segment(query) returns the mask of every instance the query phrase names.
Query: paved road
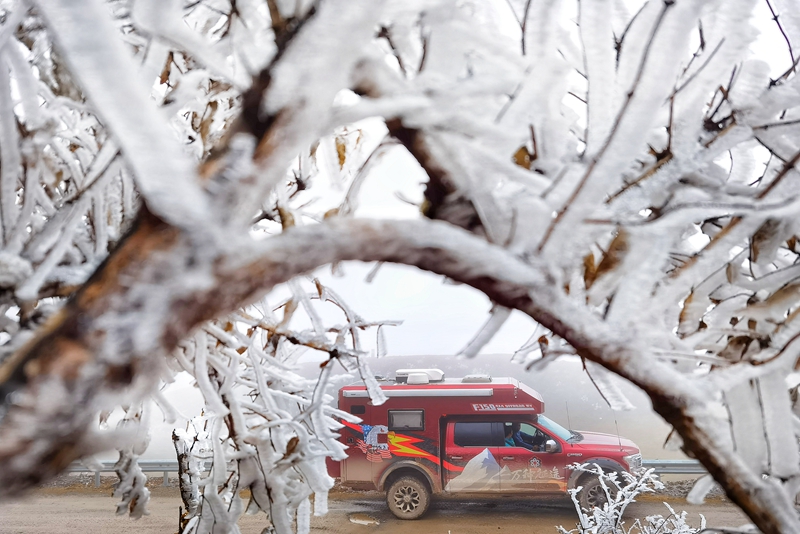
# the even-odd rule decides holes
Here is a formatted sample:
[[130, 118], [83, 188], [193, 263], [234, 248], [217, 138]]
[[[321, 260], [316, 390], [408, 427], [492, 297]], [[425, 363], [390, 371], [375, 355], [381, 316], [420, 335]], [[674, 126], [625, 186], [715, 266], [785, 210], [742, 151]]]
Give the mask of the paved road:
[[[492, 533], [537, 534], [556, 534], [555, 526], [575, 527], [576, 517], [570, 501], [565, 498], [556, 498], [532, 500], [506, 499], [491, 501], [440, 500], [435, 502], [426, 517], [418, 521], [399, 521], [389, 513], [380, 494], [373, 492], [369, 494], [336, 494], [331, 496], [329, 515], [312, 518], [312, 532], [366, 534], [381, 533], [404, 534], [483, 534]], [[149, 507], [151, 515], [136, 521], [114, 515], [116, 499], [91, 491], [40, 490], [24, 501], [0, 505], [0, 534], [67, 533], [80, 532], [88, 534], [112, 532], [116, 534], [172, 533], [177, 530], [179, 498], [174, 488], [153, 488], [153, 497]], [[671, 501], [673, 508], [688, 510], [691, 523], [698, 524], [700, 512], [705, 515], [710, 526], [737, 526], [747, 522], [742, 513], [732, 505], [717, 501], [694, 507], [680, 501]], [[655, 514], [666, 515], [667, 510], [660, 501], [649, 498], [629, 506], [629, 524], [635, 518]], [[266, 523], [265, 515], [245, 516], [240, 523], [242, 534], [260, 534]]]

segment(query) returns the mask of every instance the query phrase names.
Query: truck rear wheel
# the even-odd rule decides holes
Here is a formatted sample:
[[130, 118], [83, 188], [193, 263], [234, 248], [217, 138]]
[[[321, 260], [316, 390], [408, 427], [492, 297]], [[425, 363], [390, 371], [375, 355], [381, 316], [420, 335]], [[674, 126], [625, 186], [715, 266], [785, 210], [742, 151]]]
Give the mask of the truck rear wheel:
[[408, 520], [419, 519], [427, 510], [429, 506], [431, 498], [430, 492], [426, 484], [418, 478], [411, 476], [406, 476], [398, 479], [393, 482], [387, 491], [387, 503], [390, 510], [397, 518]]
[[[588, 511], [595, 507], [603, 508], [601, 507], [608, 502], [607, 496], [598, 477], [596, 476], [591, 476], [584, 480], [582, 485], [583, 487], [579, 494], [579, 502], [581, 507]], [[612, 487], [610, 487], [609, 490], [613, 497]]]

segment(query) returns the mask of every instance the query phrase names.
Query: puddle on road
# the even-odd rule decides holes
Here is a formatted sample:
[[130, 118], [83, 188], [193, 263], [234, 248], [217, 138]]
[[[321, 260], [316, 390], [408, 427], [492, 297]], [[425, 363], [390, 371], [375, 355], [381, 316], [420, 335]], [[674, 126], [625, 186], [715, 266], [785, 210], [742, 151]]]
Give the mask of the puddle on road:
[[366, 514], [362, 513], [354, 513], [349, 515], [349, 519], [351, 523], [370, 526], [376, 526], [380, 524], [378, 520]]

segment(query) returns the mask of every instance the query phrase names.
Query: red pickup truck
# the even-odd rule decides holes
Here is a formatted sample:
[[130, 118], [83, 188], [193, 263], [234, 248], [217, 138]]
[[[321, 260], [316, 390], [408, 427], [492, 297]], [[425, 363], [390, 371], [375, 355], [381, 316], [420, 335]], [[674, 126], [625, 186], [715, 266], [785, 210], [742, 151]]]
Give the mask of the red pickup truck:
[[482, 374], [447, 380], [439, 369], [407, 369], [396, 371], [396, 378], [380, 385], [388, 400], [380, 406], [373, 406], [364, 385], [344, 386], [339, 393], [339, 408], [360, 418], [361, 424], [346, 422], [340, 438], [349, 448], [349, 457], [333, 468], [331, 474], [340, 477], [343, 485], [386, 491], [388, 508], [400, 519], [417, 519], [425, 513], [434, 494], [474, 495], [563, 493], [581, 485], [580, 502], [586, 509], [600, 505], [606, 500], [597, 478], [589, 474], [568, 469], [572, 463], [595, 463], [607, 472], [635, 471], [641, 468], [641, 453], [633, 441], [614, 435], [569, 430], [544, 416], [544, 402], [537, 392], [513, 378], [494, 378]]

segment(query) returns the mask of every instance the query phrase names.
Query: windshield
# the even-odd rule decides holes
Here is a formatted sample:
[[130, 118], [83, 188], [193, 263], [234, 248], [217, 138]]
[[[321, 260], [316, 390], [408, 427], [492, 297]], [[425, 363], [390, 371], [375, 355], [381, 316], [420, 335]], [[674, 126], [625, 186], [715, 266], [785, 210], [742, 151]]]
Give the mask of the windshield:
[[571, 431], [566, 429], [557, 423], [542, 415], [538, 415], [538, 424], [547, 430], [556, 435], [565, 441], [570, 439], [573, 435]]

